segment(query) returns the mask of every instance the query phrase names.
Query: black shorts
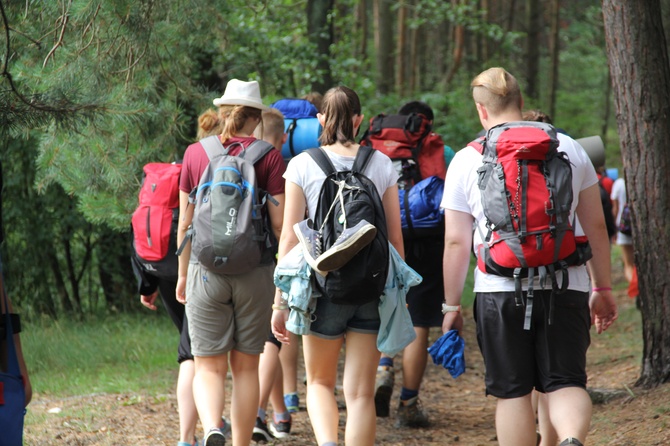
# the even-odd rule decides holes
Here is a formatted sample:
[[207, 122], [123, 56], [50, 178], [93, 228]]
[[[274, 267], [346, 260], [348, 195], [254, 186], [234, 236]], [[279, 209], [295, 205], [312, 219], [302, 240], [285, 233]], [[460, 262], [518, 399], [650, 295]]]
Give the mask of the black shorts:
[[407, 295], [407, 302], [413, 325], [417, 327], [438, 327], [442, 326], [443, 316], [440, 309], [444, 299], [443, 270], [442, 271], [444, 243], [444, 238], [426, 238], [405, 241], [405, 251], [406, 263], [423, 277], [422, 283], [410, 289]]
[[165, 308], [170, 317], [180, 334], [180, 340], [178, 346], [178, 355], [177, 360], [179, 364], [185, 360], [193, 360], [193, 356], [191, 352], [191, 345], [188, 328], [188, 322], [185, 313], [185, 305], [176, 300], [176, 280], [160, 279], [158, 286], [161, 298]]
[[517, 398], [529, 394], [534, 388], [541, 392], [550, 392], [567, 387], [586, 387], [586, 353], [590, 343], [590, 316], [588, 292], [569, 291], [554, 296], [554, 310], [552, 324], [548, 324], [549, 317], [550, 291], [535, 291], [530, 331], [524, 329], [525, 306], [515, 306], [514, 292], [488, 293], [477, 293], [474, 305], [477, 339], [486, 366], [486, 394], [501, 398]]

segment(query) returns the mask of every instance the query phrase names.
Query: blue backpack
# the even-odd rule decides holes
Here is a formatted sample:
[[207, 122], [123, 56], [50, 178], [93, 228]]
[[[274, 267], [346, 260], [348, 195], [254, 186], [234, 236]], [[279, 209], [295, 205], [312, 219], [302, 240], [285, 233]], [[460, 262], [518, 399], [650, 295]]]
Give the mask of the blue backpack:
[[281, 111], [284, 116], [285, 126], [285, 131], [288, 135], [287, 141], [283, 145], [281, 150], [283, 158], [287, 160], [293, 157], [306, 149], [319, 147], [319, 143], [318, 139], [322, 130], [320, 125], [316, 116], [318, 112], [317, 108], [310, 102], [304, 99], [285, 98], [273, 103], [271, 107]]
[[444, 180], [436, 176], [431, 176], [418, 182], [410, 189], [398, 189], [400, 203], [401, 221], [404, 238], [420, 238], [430, 236], [441, 236], [443, 233], [444, 212], [440, 207], [444, 189]]

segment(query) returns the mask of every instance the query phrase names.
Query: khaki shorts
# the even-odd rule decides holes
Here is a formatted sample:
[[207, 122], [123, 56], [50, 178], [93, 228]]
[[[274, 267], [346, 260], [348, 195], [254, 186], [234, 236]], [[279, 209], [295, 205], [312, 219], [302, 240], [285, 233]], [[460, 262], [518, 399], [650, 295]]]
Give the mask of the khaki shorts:
[[227, 353], [234, 349], [245, 354], [261, 354], [270, 333], [270, 322], [275, 289], [273, 281], [274, 264], [262, 265], [247, 273], [236, 275], [222, 275], [211, 272], [197, 263], [189, 264], [186, 288], [186, 312], [189, 323], [189, 332], [193, 356], [212, 356]]

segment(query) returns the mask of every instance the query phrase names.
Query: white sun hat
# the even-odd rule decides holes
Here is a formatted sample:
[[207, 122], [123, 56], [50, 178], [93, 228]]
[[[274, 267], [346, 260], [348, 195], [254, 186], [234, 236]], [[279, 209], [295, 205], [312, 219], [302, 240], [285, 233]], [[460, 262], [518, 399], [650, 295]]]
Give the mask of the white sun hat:
[[236, 79], [232, 79], [227, 84], [224, 94], [219, 98], [213, 99], [213, 104], [217, 106], [226, 105], [241, 105], [259, 109], [262, 110], [267, 110], [270, 108], [262, 104], [259, 85], [257, 81], [249, 81], [247, 82]]

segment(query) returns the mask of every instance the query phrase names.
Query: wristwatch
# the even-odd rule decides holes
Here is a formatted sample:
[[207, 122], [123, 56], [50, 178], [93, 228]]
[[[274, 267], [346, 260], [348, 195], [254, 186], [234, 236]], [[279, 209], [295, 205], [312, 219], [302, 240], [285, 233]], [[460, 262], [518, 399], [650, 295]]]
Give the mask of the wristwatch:
[[449, 312], [460, 312], [461, 310], [461, 305], [447, 305], [446, 303], [442, 303], [442, 314], [445, 314]]

